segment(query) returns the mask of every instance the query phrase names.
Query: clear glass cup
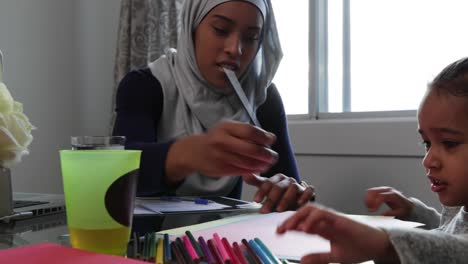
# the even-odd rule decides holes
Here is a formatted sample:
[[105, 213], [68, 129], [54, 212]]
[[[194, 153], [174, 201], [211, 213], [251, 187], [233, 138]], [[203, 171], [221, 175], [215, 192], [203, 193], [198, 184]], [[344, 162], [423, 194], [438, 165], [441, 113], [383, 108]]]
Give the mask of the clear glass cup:
[[71, 139], [72, 150], [111, 150], [109, 149], [121, 150], [125, 149], [125, 141], [127, 139], [123, 136], [72, 136]]

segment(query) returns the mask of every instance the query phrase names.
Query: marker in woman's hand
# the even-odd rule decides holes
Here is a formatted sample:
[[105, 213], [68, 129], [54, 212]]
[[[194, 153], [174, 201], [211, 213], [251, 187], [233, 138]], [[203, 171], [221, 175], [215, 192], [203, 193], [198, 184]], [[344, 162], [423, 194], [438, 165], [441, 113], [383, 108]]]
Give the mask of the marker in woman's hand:
[[232, 70], [225, 68], [223, 68], [230, 82], [241, 102], [243, 106], [250, 118], [254, 125], [258, 127], [262, 127], [257, 119], [252, 107], [247, 98], [235, 74]]

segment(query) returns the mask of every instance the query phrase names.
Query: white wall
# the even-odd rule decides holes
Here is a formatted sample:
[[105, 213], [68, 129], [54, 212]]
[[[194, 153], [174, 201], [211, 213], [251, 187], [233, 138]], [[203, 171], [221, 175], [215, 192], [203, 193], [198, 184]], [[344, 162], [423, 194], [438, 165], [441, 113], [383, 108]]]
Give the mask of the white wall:
[[120, 16], [120, 1], [112, 0], [80, 0], [78, 1], [73, 1], [75, 6], [76, 22], [75, 43], [76, 64], [75, 68], [77, 76], [75, 91], [76, 101], [79, 102], [78, 115], [80, 118], [81, 130], [76, 132], [76, 134], [87, 135], [104, 135], [110, 133], [109, 127], [111, 115], [112, 91], [114, 87], [114, 59], [116, 48], [119, 14]]
[[58, 158], [58, 150], [68, 144], [68, 137], [79, 125], [72, 119], [77, 113], [73, 97], [74, 81], [73, 68], [74, 24], [73, 17], [72, 0], [44, 0], [40, 1], [24, 0], [7, 1], [3, 0], [0, 3], [0, 45], [5, 57], [5, 66], [4, 81], [15, 99], [23, 103], [24, 111], [31, 121], [37, 128], [33, 133], [34, 139], [30, 147], [30, 155], [23, 158], [23, 161], [12, 169], [13, 185], [15, 190], [61, 192], [61, 185]]
[[23, 103], [25, 113], [37, 128], [33, 132], [34, 140], [30, 147], [30, 155], [24, 157], [23, 161], [12, 169], [14, 191], [52, 192], [57, 193], [62, 192], [58, 150], [69, 147], [69, 139], [71, 135], [101, 135], [108, 132], [111, 104], [110, 92], [113, 85], [113, 68], [120, 2], [113, 0], [40, 0], [0, 0], [0, 48], [5, 56], [5, 83], [16, 100]]
[[302, 177], [317, 186], [319, 203], [321, 202], [347, 212], [364, 212], [363, 201], [365, 190], [370, 187], [385, 185], [395, 187], [407, 195], [417, 197], [435, 207], [440, 207], [437, 197], [430, 189], [430, 185], [421, 162], [424, 154], [424, 148], [417, 130], [417, 122], [415, 117], [409, 118], [352, 119], [338, 120], [325, 120], [312, 122], [290, 121], [290, 132], [295, 149]]
[[[12, 170], [15, 191], [51, 192], [56, 193], [62, 192], [58, 150], [69, 147], [69, 136], [74, 135], [102, 135], [108, 133], [113, 82], [113, 68], [120, 2], [115, 0], [0, 0], [0, 47], [6, 55], [5, 81], [15, 99], [23, 103], [25, 112], [38, 130], [33, 131], [34, 140], [30, 148], [30, 154]], [[420, 163], [422, 150], [417, 144], [415, 119], [403, 120], [360, 120], [308, 122], [290, 121], [291, 135], [296, 152], [301, 177], [317, 187], [318, 201], [349, 213], [364, 213], [362, 199], [366, 188], [379, 185], [392, 185], [411, 195], [419, 197], [433, 205], [438, 205], [436, 197], [429, 191], [429, 186]], [[246, 187], [243, 197], [249, 200], [253, 195], [253, 188]]]

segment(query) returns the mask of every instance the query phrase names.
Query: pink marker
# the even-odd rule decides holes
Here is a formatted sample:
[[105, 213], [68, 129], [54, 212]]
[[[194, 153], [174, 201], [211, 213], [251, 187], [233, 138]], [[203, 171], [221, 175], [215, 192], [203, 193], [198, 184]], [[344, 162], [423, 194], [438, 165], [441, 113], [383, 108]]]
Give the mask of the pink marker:
[[215, 244], [218, 249], [220, 253], [224, 263], [232, 263], [232, 262], [221, 240], [220, 236], [216, 233], [213, 234]]
[[248, 262], [243, 253], [238, 243], [236, 242], [234, 242], [233, 245], [233, 250], [234, 252], [237, 256], [239, 260], [240, 264], [248, 264]]
[[200, 260], [198, 259], [200, 259], [188, 237], [187, 236], [183, 236], [182, 239], [187, 250], [192, 260], [196, 263]]
[[222, 239], [222, 243], [231, 259], [233, 264], [239, 264], [239, 261], [233, 250], [233, 249], [226, 237], [223, 237]]

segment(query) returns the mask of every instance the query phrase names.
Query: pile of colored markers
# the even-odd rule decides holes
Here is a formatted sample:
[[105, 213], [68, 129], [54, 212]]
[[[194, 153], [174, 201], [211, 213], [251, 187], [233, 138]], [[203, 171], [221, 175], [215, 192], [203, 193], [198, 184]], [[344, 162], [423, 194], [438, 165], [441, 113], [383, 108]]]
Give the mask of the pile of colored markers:
[[212, 238], [207, 239], [200, 236], [197, 241], [190, 232], [186, 231], [185, 236], [177, 237], [174, 241], [170, 241], [167, 233], [162, 236], [154, 234], [149, 234], [145, 237], [140, 259], [158, 264], [166, 264], [170, 263], [187, 264], [199, 263], [216, 264], [281, 264], [288, 263], [287, 261], [278, 259], [259, 238], [248, 240], [243, 238], [240, 243], [236, 242], [230, 243], [226, 237], [221, 238], [217, 233], [214, 233]]

